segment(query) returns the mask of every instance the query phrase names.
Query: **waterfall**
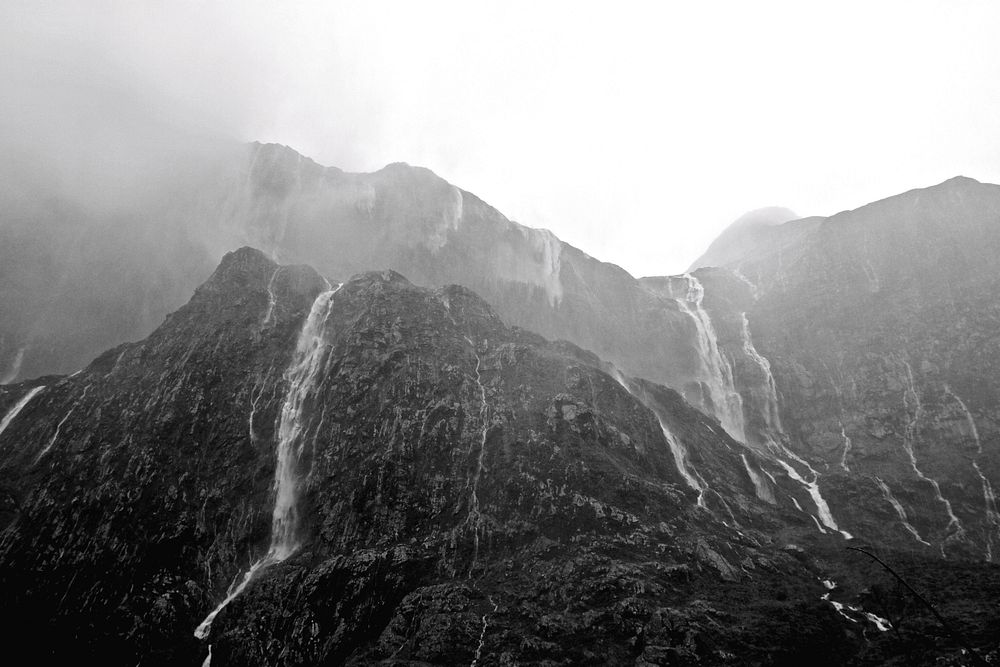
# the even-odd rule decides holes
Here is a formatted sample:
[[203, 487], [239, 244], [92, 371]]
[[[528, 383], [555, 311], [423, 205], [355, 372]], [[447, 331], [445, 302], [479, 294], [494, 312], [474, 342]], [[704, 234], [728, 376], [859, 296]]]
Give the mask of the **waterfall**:
[[759, 499], [772, 504], [776, 504], [776, 500], [773, 492], [771, 488], [767, 483], [762, 475], [752, 468], [744, 453], [741, 453], [741, 458], [746, 471], [754, 486], [756, 494]]
[[489, 425], [488, 416], [488, 407], [485, 388], [482, 383], [481, 372], [482, 361], [479, 355], [475, 344], [469, 336], [463, 337], [470, 346], [476, 358], [476, 365], [474, 371], [476, 384], [479, 390], [480, 398], [480, 416], [481, 426], [480, 447], [477, 458], [476, 468], [470, 484], [470, 508], [467, 522], [473, 524], [474, 543], [472, 557], [469, 568], [470, 578], [477, 560], [479, 549], [479, 528], [481, 521], [481, 517], [478, 493], [478, 486], [482, 473]]
[[919, 469], [914, 447], [918, 423], [923, 414], [923, 405], [919, 394], [916, 388], [911, 366], [908, 362], [902, 361], [906, 371], [907, 386], [904, 391], [903, 402], [905, 410], [909, 411], [912, 403], [913, 414], [904, 431], [903, 447], [907, 454], [913, 471], [920, 480], [927, 482], [933, 487], [936, 499], [944, 506], [949, 519], [946, 530], [950, 529], [954, 526], [958, 535], [965, 532], [960, 520], [954, 513], [951, 503], [943, 496], [938, 482], [928, 476]]
[[875, 480], [881, 491], [886, 501], [892, 506], [905, 529], [918, 541], [927, 546], [932, 546], [922, 538], [914, 526], [908, 521], [908, 517], [902, 505], [895, 497], [886, 483], [880, 478], [876, 476]]
[[[951, 390], [949, 386], [945, 384], [944, 389], [947, 394], [952, 397], [962, 411], [969, 427], [976, 446], [977, 456], [970, 462], [980, 480], [983, 493], [985, 515], [988, 523], [992, 524], [994, 531], [1000, 530], [1000, 513], [998, 513], [996, 497], [991, 484], [980, 468], [978, 459], [982, 454], [982, 445], [979, 432], [971, 413], [962, 399]], [[986, 559], [992, 562], [992, 537], [987, 529]]]
[[840, 463], [841, 468], [846, 472], [850, 472], [850, 469], [847, 464], [847, 459], [852, 447], [852, 440], [847, 436], [845, 428], [842, 422], [840, 423], [841, 431], [841, 435], [844, 445]]
[[15, 404], [8, 412], [0, 423], [0, 435], [4, 432], [23, 409], [35, 396], [45, 388], [44, 386], [37, 386], [32, 389]]
[[720, 350], [715, 329], [710, 317], [703, 306], [704, 288], [698, 279], [690, 274], [683, 274], [687, 289], [682, 298], [674, 297], [681, 310], [689, 316], [694, 323], [697, 336], [695, 342], [699, 360], [699, 379], [707, 386], [712, 404], [712, 411], [729, 435], [741, 442], [746, 441], [742, 398], [736, 389], [731, 365]]
[[673, 435], [659, 411], [646, 400], [633, 391], [626, 380], [617, 369], [613, 369], [612, 376], [625, 390], [643, 405], [652, 411], [656, 418], [671, 451], [677, 470], [689, 487], [698, 493], [697, 506], [702, 507], [707, 507], [704, 497], [708, 486], [704, 479], [689, 461], [687, 449], [684, 444]]
[[261, 326], [263, 328], [271, 322], [276, 304], [276, 296], [274, 292], [274, 283], [279, 273], [283, 267], [279, 266], [274, 271], [267, 285], [268, 297], [268, 306], [263, 320]]
[[[764, 403], [762, 414], [766, 428], [766, 445], [774, 456], [776, 462], [784, 468], [789, 477], [801, 485], [811, 497], [817, 509], [819, 516], [811, 515], [820, 531], [825, 533], [824, 527], [839, 533], [846, 539], [851, 539], [852, 535], [847, 531], [840, 529], [819, 487], [820, 474], [810, 464], [776, 440], [783, 434], [776, 388], [776, 384], [769, 361], [756, 350], [751, 337], [748, 319], [745, 312], [741, 314], [741, 334], [744, 353], [759, 367], [764, 377]], [[781, 454], [805, 467], [813, 477], [808, 482], [792, 465], [780, 458]], [[846, 451], [844, 460], [846, 465]]]
[[839, 533], [846, 539], [852, 539], [852, 534], [839, 528], [826, 501], [821, 494], [818, 483], [819, 473], [806, 464], [813, 476], [812, 481], [807, 481], [789, 464], [779, 459], [777, 461], [786, 471], [788, 476], [804, 487], [811, 497], [819, 513], [819, 521], [827, 528]]
[[276, 449], [277, 459], [274, 484], [275, 502], [272, 517], [271, 539], [269, 548], [265, 555], [252, 564], [240, 582], [230, 587], [225, 598], [202, 622], [195, 631], [195, 636], [200, 639], [207, 637], [217, 614], [242, 592], [258, 572], [291, 556], [301, 546], [298, 532], [298, 466], [302, 445], [300, 436], [304, 430], [303, 415], [304, 404], [313, 392], [330, 345], [324, 339], [325, 327], [338, 287], [317, 296], [298, 338], [291, 363], [284, 375], [288, 388], [280, 413]]
[[481, 620], [482, 626], [476, 650], [472, 661], [469, 667], [477, 667], [478, 664], [482, 656], [482, 651], [485, 645], [485, 640], [488, 627], [488, 619], [490, 614], [496, 612], [498, 608], [498, 603], [493, 601], [492, 597], [487, 598], [493, 605], [491, 612], [484, 613]]
[[63, 425], [70, 417], [74, 413], [76, 409], [85, 398], [91, 385], [88, 384], [84, 389], [79, 400], [74, 404], [58, 424], [54, 433], [48, 444], [42, 449], [36, 457], [35, 461], [36, 465], [40, 459], [52, 448], [57, 441]]
[[743, 352], [760, 368], [764, 376], [764, 403], [762, 414], [769, 437], [774, 437], [783, 432], [777, 395], [776, 385], [769, 361], [756, 350], [751, 337], [748, 319], [745, 312], [741, 314], [741, 335]]

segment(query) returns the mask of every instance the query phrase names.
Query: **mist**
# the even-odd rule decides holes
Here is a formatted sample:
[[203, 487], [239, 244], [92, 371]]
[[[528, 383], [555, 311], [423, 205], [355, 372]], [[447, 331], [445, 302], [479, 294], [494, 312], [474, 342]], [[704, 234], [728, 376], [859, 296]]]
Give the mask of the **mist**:
[[748, 210], [783, 205], [803, 215], [828, 215], [884, 196], [961, 174], [987, 181], [1000, 180], [1000, 123], [989, 107], [1000, 95], [1000, 58], [990, 29], [1000, 21], [996, 3], [927, 1], [804, 7], [799, 2], [709, 3], [697, 7], [611, 8], [563, 3], [474, 7], [454, 2], [277, 5], [273, 3], [4, 3], [0, 32], [5, 50], [0, 79], [10, 101], [0, 118], [3, 142], [22, 176], [29, 170], [98, 206], [118, 206], [133, 190], [163, 183], [164, 157], [215, 150], [218, 141], [285, 143], [322, 164], [365, 173], [398, 161], [428, 167], [527, 226], [549, 228], [561, 238], [642, 276], [681, 272], [728, 224]]
[[[734, 220], [749, 210], [782, 205], [801, 215], [827, 214], [959, 174], [1000, 181], [1000, 124], [989, 103], [1000, 96], [1000, 60], [990, 28], [1000, 18], [993, 3], [885, 3], [876, 8], [850, 3], [826, 11], [802, 9], [797, 3], [720, 3], [702, 8], [581, 7], [567, 3], [472, 8], [462, 3], [333, 5], [311, 2], [290, 7], [269, 3], [67, 3], [14, 1], [0, 8], [0, 84], [9, 102], [0, 114], [0, 182], [4, 324], [0, 333], [0, 367], [30, 347], [61, 356], [50, 332], [88, 321], [94, 344], [43, 370], [67, 371], [101, 349], [96, 342], [145, 335], [205, 277], [225, 252], [242, 243], [259, 243], [276, 253], [275, 234], [260, 231], [270, 214], [278, 231], [298, 214], [303, 228], [320, 229], [339, 211], [349, 211], [338, 238], [355, 248], [353, 206], [367, 206], [361, 182], [343, 182], [300, 205], [286, 182], [273, 202], [237, 196], [251, 175], [248, 141], [274, 142], [345, 172], [374, 173], [399, 160], [426, 168], [529, 228], [549, 228], [558, 239], [639, 276], [681, 273]], [[421, 204], [433, 219], [450, 219], [451, 193]], [[548, 276], [550, 251], [536, 266], [510, 268], [511, 275]], [[550, 248], [549, 236], [529, 234], [528, 247]]]

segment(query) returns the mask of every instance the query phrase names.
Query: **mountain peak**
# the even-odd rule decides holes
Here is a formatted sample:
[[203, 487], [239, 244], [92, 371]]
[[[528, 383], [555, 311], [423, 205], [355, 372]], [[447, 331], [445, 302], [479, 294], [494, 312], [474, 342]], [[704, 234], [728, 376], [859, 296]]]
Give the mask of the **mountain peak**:
[[778, 226], [801, 217], [793, 211], [785, 207], [771, 206], [749, 211], [738, 218], [727, 227], [712, 243], [702, 256], [689, 267], [689, 271], [708, 266], [725, 266], [744, 253], [746, 247], [760, 243], [759, 236], [764, 229]]
[[973, 178], [961, 175], [957, 175], [942, 182], [940, 185], [981, 185], [981, 182]]
[[770, 206], [752, 210], [742, 215], [729, 225], [725, 233], [731, 230], [740, 229], [753, 226], [775, 226], [801, 217], [790, 209], [778, 206]]

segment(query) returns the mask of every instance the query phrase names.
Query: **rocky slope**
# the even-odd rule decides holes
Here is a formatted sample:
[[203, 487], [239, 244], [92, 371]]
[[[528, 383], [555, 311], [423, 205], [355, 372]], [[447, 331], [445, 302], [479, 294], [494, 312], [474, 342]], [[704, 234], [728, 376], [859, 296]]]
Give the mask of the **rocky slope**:
[[[817, 532], [812, 519], [792, 506], [800, 485], [773, 461], [745, 448], [671, 390], [624, 376], [589, 352], [504, 325], [483, 300], [464, 288], [421, 289], [394, 272], [362, 273], [336, 289], [309, 267], [278, 266], [255, 250], [230, 253], [193, 298], [144, 341], [111, 348], [78, 373], [4, 387], [0, 395], [1, 586], [7, 598], [4, 627], [8, 641], [31, 647], [41, 663], [96, 657], [109, 664], [194, 664], [211, 651], [211, 664], [774, 664], [903, 658], [919, 648], [923, 660], [960, 655], [957, 646], [866, 560], [844, 550], [843, 536]], [[981, 648], [998, 626], [992, 600], [995, 565], [970, 565], [946, 570], [967, 597], [945, 596], [937, 560], [911, 555], [906, 563], [928, 592]], [[828, 600], [887, 617], [895, 629], [882, 633], [872, 619]], [[193, 632], [213, 609], [219, 610], [202, 641]], [[759, 486], [764, 470], [776, 478], [769, 499]]]
[[757, 347], [772, 367], [784, 428], [798, 452], [828, 472], [833, 496], [856, 508], [880, 507], [885, 517], [859, 515], [874, 527], [880, 520], [895, 537], [906, 538], [915, 549], [934, 547], [941, 555], [992, 560], [1000, 543], [1000, 519], [993, 489], [1000, 476], [996, 358], [997, 338], [995, 294], [1000, 286], [996, 258], [1000, 243], [1000, 187], [960, 178], [921, 190], [916, 190], [824, 219], [814, 218], [758, 229], [761, 238], [725, 263], [730, 271], [705, 269], [708, 308], [727, 343], [722, 346], [736, 363], [737, 384], [747, 384], [746, 357], [741, 342], [741, 313], [745, 313]]

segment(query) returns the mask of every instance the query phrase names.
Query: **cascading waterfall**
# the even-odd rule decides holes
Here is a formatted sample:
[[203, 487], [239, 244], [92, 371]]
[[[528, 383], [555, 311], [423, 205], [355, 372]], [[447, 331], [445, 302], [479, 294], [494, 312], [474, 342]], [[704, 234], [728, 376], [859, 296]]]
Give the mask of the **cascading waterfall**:
[[824, 580], [823, 583], [827, 591], [820, 599], [829, 603], [838, 613], [842, 617], [851, 622], [857, 624], [859, 621], [844, 611], [847, 610], [863, 617], [875, 626], [881, 632], [886, 632], [894, 626], [886, 619], [864, 610], [858, 607], [844, 604], [830, 599], [830, 592], [836, 588], [836, 583], [829, 580]]
[[498, 608], [498, 603], [493, 601], [491, 597], [487, 598], [492, 604], [492, 611], [483, 614], [481, 621], [482, 623], [482, 627], [474, 657], [469, 667], [477, 667], [482, 655], [482, 651], [485, 645], [485, 640], [488, 627], [488, 619], [490, 614], [496, 612]]
[[301, 435], [305, 429], [303, 418], [304, 404], [314, 389], [329, 348], [324, 338], [325, 327], [338, 287], [317, 295], [298, 339], [291, 363], [284, 375], [288, 388], [280, 413], [276, 453], [277, 457], [274, 486], [275, 503], [272, 515], [271, 542], [265, 555], [252, 564], [241, 580], [230, 587], [224, 600], [203, 620], [194, 633], [197, 638], [204, 639], [210, 633], [211, 625], [218, 613], [242, 592], [258, 572], [291, 556], [301, 546], [298, 532], [298, 467], [302, 446]]
[[274, 271], [267, 285], [268, 297], [268, 306], [263, 320], [261, 324], [262, 328], [271, 322], [276, 304], [276, 296], [274, 290], [274, 283], [279, 273], [283, 267], [279, 266]]
[[629, 384], [617, 369], [613, 369], [612, 376], [626, 391], [652, 412], [657, 419], [658, 423], [672, 453], [676, 468], [689, 487], [698, 493], [697, 506], [706, 508], [705, 495], [708, 486], [704, 479], [689, 461], [687, 449], [672, 433], [657, 409], [653, 408], [645, 398], [640, 396], [632, 390]]
[[895, 497], [886, 483], [880, 478], [876, 476], [874, 479], [882, 492], [884, 498], [892, 506], [905, 529], [918, 541], [927, 546], [932, 546], [922, 538], [914, 526], [909, 522], [908, 517], [902, 505]]
[[847, 436], [845, 427], [841, 421], [840, 425], [841, 431], [841, 435], [844, 445], [840, 463], [841, 468], [846, 472], [850, 472], [850, 469], [847, 464], [847, 459], [852, 447], [852, 442], [849, 436]]
[[91, 385], [88, 384], [84, 389], [79, 399], [70, 409], [59, 423], [52, 437], [49, 442], [39, 453], [36, 457], [35, 461], [36, 465], [40, 459], [52, 448], [57, 441], [63, 425], [70, 417], [74, 413], [76, 409], [85, 398]]
[[768, 485], [763, 476], [753, 469], [747, 459], [745, 454], [741, 452], [741, 458], [746, 471], [754, 486], [756, 495], [759, 499], [772, 504], [776, 504], [776, 500], [772, 488]]
[[[478, 353], [476, 344], [470, 336], [463, 334], [463, 338], [468, 344], [476, 359], [476, 364], [474, 368], [474, 379], [480, 395], [480, 414], [481, 430], [478, 455], [475, 469], [468, 485], [470, 490], [469, 511], [463, 525], [471, 525], [473, 530], [473, 551], [468, 573], [470, 579], [478, 558], [480, 542], [479, 532], [482, 520], [478, 495], [478, 485], [482, 474], [489, 426], [489, 412], [485, 387], [482, 383], [481, 371], [482, 365], [482, 360]], [[458, 325], [451, 312], [451, 305], [449, 299], [445, 296], [441, 296], [440, 300], [450, 321], [458, 329]]]
[[759, 292], [758, 287], [743, 274], [739, 268], [736, 268], [732, 271], [736, 278], [748, 286], [752, 296], [755, 301], [759, 298]]
[[[817, 509], [819, 516], [811, 515], [820, 531], [825, 533], [824, 527], [840, 534], [846, 539], [851, 539], [852, 535], [847, 531], [840, 529], [819, 487], [820, 474], [810, 464], [783, 445], [778, 440], [783, 433], [778, 402], [776, 384], [769, 361], [757, 351], [753, 343], [746, 314], [741, 312], [741, 334], [744, 353], [760, 368], [764, 376], [765, 382], [764, 404], [762, 412], [766, 428], [767, 446], [775, 457], [776, 462], [784, 468], [789, 477], [801, 485], [811, 497]], [[780, 458], [781, 454], [807, 468], [812, 477], [811, 481], [807, 481], [792, 465]]]
[[713, 407], [713, 412], [729, 435], [740, 442], [746, 441], [742, 397], [736, 389], [731, 365], [719, 348], [717, 337], [711, 318], [703, 307], [704, 289], [699, 280], [691, 274], [685, 274], [682, 276], [686, 282], [686, 290], [682, 298], [674, 298], [679, 306], [694, 322], [697, 334], [696, 343], [699, 358], [700, 378], [708, 388]]
[[[963, 400], [949, 388], [946, 384], [944, 388], [946, 394], [952, 397], [962, 411], [973, 436], [977, 451], [977, 457], [971, 460], [971, 464], [980, 479], [983, 492], [985, 513], [988, 523], [992, 524], [994, 533], [1000, 529], [1000, 513], [997, 508], [997, 501], [991, 484], [980, 468], [978, 459], [982, 454], [982, 445], [978, 429], [970, 412]], [[988, 529], [986, 541], [986, 561], [992, 561], [992, 536]]]
[[479, 546], [479, 527], [482, 519], [480, 509], [478, 494], [478, 484], [482, 474], [488, 431], [488, 407], [485, 388], [483, 384], [480, 372], [482, 361], [471, 338], [464, 335], [476, 358], [476, 365], [474, 371], [476, 384], [480, 393], [480, 413], [481, 429], [480, 446], [477, 459], [477, 464], [470, 485], [470, 508], [467, 521], [472, 524], [474, 540], [472, 557], [469, 569], [470, 577], [478, 558]]
[[963, 534], [965, 531], [959, 519], [954, 513], [950, 501], [943, 497], [938, 482], [925, 474], [919, 469], [914, 449], [917, 426], [924, 410], [920, 396], [916, 388], [911, 366], [905, 360], [901, 362], [905, 366], [907, 383], [903, 398], [904, 409], [908, 411], [912, 408], [913, 414], [904, 431], [903, 447], [908, 455], [912, 469], [919, 479], [928, 483], [933, 487], [936, 499], [944, 506], [949, 519], [946, 530], [950, 529], [954, 526], [957, 534]]
[[33, 398], [45, 388], [44, 386], [37, 386], [32, 389], [15, 404], [7, 413], [0, 423], [0, 435], [4, 432], [23, 409]]
[[764, 403], [762, 414], [770, 438], [783, 432], [783, 427], [781, 422], [776, 385], [769, 361], [756, 350], [751, 337], [748, 319], [744, 311], [741, 315], [741, 330], [742, 348], [744, 352], [762, 371], [765, 381]]
[[[839, 533], [847, 540], [853, 537], [850, 533], [839, 528], [826, 501], [821, 494], [818, 483], [819, 475], [816, 471], [806, 464], [813, 476], [812, 481], [807, 481], [796, 471], [794, 467], [782, 460], [776, 460], [786, 471], [789, 477], [796, 481], [806, 489], [817, 508], [819, 515], [819, 520], [826, 528]], [[795, 458], [804, 463], [801, 459]]]

